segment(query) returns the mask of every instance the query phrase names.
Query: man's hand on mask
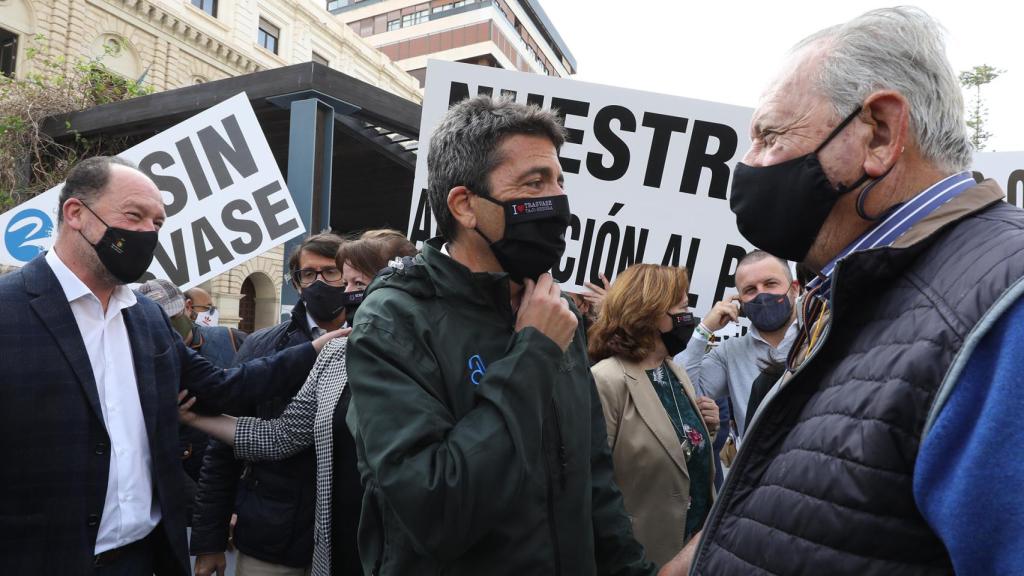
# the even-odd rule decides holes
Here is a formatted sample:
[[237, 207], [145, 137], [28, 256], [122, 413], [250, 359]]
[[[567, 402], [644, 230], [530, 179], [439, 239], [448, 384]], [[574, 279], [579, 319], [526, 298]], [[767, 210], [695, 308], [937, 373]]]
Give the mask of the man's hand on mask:
[[558, 284], [554, 282], [550, 274], [546, 273], [540, 276], [536, 283], [528, 279], [524, 279], [524, 289], [516, 323], [516, 331], [532, 326], [556, 343], [564, 352], [573, 339], [577, 326], [577, 318], [568, 305], [568, 301], [561, 297], [561, 290]]
[[726, 299], [715, 304], [709, 313], [703, 318], [702, 323], [705, 328], [712, 332], [718, 331], [731, 321], [736, 322], [739, 320], [739, 295], [732, 295]]
[[326, 344], [334, 338], [347, 336], [351, 333], [352, 329], [351, 327], [347, 328], [342, 328], [326, 333], [311, 342], [318, 354]]

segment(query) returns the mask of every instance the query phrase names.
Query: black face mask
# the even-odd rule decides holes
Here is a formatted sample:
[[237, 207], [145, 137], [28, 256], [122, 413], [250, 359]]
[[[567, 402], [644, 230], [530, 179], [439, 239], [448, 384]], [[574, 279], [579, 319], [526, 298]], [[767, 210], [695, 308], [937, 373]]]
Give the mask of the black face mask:
[[513, 281], [520, 283], [526, 278], [535, 280], [543, 273], [548, 271], [559, 262], [565, 249], [565, 231], [571, 220], [568, 198], [564, 195], [559, 195], [500, 202], [488, 196], [479, 197], [503, 207], [505, 212], [504, 233], [501, 240], [493, 242], [477, 228], [476, 230], [488, 243], [497, 260]]
[[343, 305], [345, 307], [347, 314], [347, 318], [350, 324], [357, 309], [363, 300], [365, 294], [365, 290], [360, 290], [356, 291], [346, 292]]
[[344, 286], [331, 286], [319, 280], [308, 286], [302, 288], [301, 296], [306, 305], [307, 310], [314, 320], [325, 323], [333, 322], [343, 310], [347, 301]]
[[149, 267], [152, 262], [158, 239], [158, 231], [134, 231], [110, 226], [87, 205], [82, 204], [106, 227], [106, 231], [97, 243], [93, 245], [79, 229], [81, 236], [95, 249], [100, 261], [111, 275], [123, 284], [127, 284], [137, 281]]
[[661, 335], [662, 340], [670, 356], [676, 356], [685, 349], [692, 335], [697, 323], [692, 313], [687, 312], [676, 314], [668, 313], [672, 321], [672, 328], [667, 332], [662, 332]]
[[840, 197], [862, 185], [869, 177], [866, 173], [850, 186], [833, 187], [824, 173], [817, 154], [861, 112], [860, 106], [854, 112], [844, 119], [812, 153], [770, 166], [754, 167], [738, 162], [734, 172], [729, 208], [736, 214], [738, 229], [743, 236], [755, 246], [783, 259], [802, 262], [814, 242], [823, 223]]
[[786, 325], [791, 316], [792, 310], [792, 303], [789, 298], [788, 291], [783, 294], [759, 293], [752, 300], [741, 305], [741, 315], [748, 317], [753, 325], [761, 332], [771, 332], [779, 329]]

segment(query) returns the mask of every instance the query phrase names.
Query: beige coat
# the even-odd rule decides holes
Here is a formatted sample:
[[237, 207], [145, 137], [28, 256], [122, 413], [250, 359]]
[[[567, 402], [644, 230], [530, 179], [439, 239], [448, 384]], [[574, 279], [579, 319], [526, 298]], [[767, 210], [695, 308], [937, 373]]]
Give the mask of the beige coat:
[[[648, 557], [660, 566], [672, 559], [683, 547], [690, 488], [689, 476], [680, 442], [667, 413], [645, 371], [636, 363], [613, 357], [597, 363], [592, 369], [604, 411], [609, 443], [612, 451], [615, 481], [622, 491], [626, 510], [631, 517], [635, 537], [644, 546]], [[698, 413], [693, 386], [683, 370], [669, 360], [668, 364], [679, 381], [686, 397]], [[710, 468], [714, 472], [713, 450], [708, 449]]]

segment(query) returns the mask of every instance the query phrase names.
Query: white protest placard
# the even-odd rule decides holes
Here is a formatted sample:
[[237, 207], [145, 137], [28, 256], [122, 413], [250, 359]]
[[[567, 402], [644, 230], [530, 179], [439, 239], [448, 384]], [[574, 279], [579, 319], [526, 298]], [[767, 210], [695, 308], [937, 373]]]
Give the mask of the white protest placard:
[[[411, 207], [409, 238], [419, 243], [437, 234], [427, 199], [427, 155], [431, 136], [451, 104], [480, 93], [511, 96], [518, 102], [560, 109], [570, 136], [559, 153], [573, 216], [567, 235], [567, 248], [560, 265], [551, 272], [567, 291], [581, 291], [583, 282], [598, 282], [600, 272], [611, 279], [628, 265], [637, 262], [686, 266], [691, 272], [690, 303], [702, 317], [718, 299], [734, 292], [735, 263], [752, 247], [738, 232], [728, 201], [733, 168], [749, 148], [749, 124], [754, 109], [494, 68], [431, 60], [428, 64], [426, 89], [422, 112], [420, 142]], [[997, 181], [1005, 189], [1008, 201], [1024, 208], [1024, 152], [985, 153], [975, 153], [973, 170]]]
[[[303, 224], [246, 94], [241, 93], [119, 154], [123, 158], [136, 163], [156, 184], [163, 194], [167, 219], [161, 230], [154, 260], [147, 273], [154, 277], [168, 279], [184, 290], [199, 284], [303, 233]], [[0, 249], [0, 263], [21, 266], [52, 245], [56, 228], [60, 184], [0, 216], [0, 230], [4, 230], [4, 241]]]
[[690, 304], [703, 316], [734, 282], [735, 264], [751, 247], [739, 234], [727, 199], [733, 167], [749, 148], [748, 128], [752, 109], [493, 68], [431, 60], [428, 67], [413, 198], [410, 214], [410, 239], [417, 243], [437, 234], [425, 192], [427, 184], [427, 155], [431, 134], [449, 108], [449, 104], [482, 92], [514, 96], [516, 101], [559, 110], [564, 116], [569, 138], [559, 153], [573, 216], [566, 237], [568, 246], [561, 262], [552, 273], [567, 291], [582, 291], [584, 281], [598, 282], [601, 272], [611, 279], [630, 264], [640, 262], [684, 266], [691, 270]]

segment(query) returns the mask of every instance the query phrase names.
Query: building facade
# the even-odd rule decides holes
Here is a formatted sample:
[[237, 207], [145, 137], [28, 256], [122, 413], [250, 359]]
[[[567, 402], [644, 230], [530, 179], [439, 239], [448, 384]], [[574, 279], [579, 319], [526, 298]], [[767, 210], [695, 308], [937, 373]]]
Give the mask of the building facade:
[[421, 82], [425, 83], [426, 63], [429, 58], [469, 63], [562, 77], [576, 73], [576, 61], [537, 0], [334, 0], [327, 2], [327, 7], [356, 33]]
[[[0, 0], [0, 74], [20, 78], [33, 71], [32, 51], [45, 50], [50, 57], [100, 57], [109, 69], [131, 79], [141, 79], [158, 91], [314, 60], [414, 102], [422, 101], [419, 82], [328, 11], [323, 1], [305, 0]], [[204, 284], [220, 311], [220, 324], [251, 330], [278, 323], [281, 287], [285, 279], [283, 247], [278, 247]]]

